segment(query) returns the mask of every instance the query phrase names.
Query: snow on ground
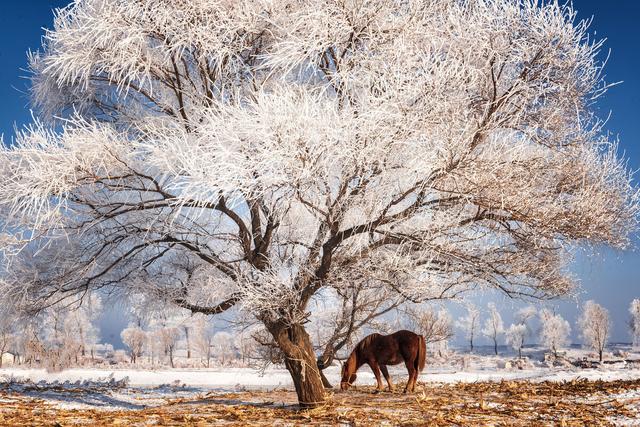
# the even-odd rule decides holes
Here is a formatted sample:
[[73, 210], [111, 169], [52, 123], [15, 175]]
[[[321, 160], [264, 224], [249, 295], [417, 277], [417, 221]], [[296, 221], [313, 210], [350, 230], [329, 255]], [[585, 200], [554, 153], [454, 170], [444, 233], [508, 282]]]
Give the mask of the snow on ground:
[[144, 387], [151, 387], [165, 385], [181, 385], [219, 391], [234, 391], [240, 389], [269, 389], [285, 387], [292, 385], [289, 373], [283, 368], [270, 368], [263, 373], [251, 368], [180, 369], [139, 370], [129, 369], [115, 369], [111, 370], [76, 368], [65, 370], [61, 372], [50, 373], [43, 369], [31, 369], [9, 368], [0, 370], [0, 375], [4, 378], [13, 378], [17, 380], [29, 380], [33, 382], [60, 383], [67, 381], [71, 383], [86, 381], [98, 382], [111, 380], [120, 381], [124, 380], [129, 386]]
[[[251, 368], [241, 368], [189, 370], [184, 369], [148, 371], [130, 370], [71, 369], [56, 373], [49, 373], [42, 369], [28, 369], [10, 368], [0, 370], [0, 382], [15, 381], [21, 382], [27, 380], [35, 384], [62, 385], [72, 389], [75, 383], [82, 387], [82, 382], [103, 383], [113, 380], [123, 381], [130, 387], [156, 387], [163, 386], [195, 388], [204, 391], [228, 392], [242, 390], [264, 390], [293, 387], [290, 376], [285, 368], [270, 368], [262, 372]], [[526, 379], [537, 381], [569, 381], [578, 378], [609, 381], [640, 378], [640, 370], [620, 368], [586, 369], [558, 367], [548, 368], [536, 367], [522, 370], [512, 369], [496, 369], [490, 369], [462, 371], [440, 368], [428, 368], [420, 375], [420, 381], [442, 383], [493, 381]], [[375, 385], [375, 376], [366, 366], [359, 371], [356, 385]], [[339, 383], [340, 369], [337, 365], [325, 370], [327, 378], [334, 384]], [[390, 372], [394, 380], [402, 380], [406, 373], [403, 366], [390, 368]]]
[[[212, 393], [219, 394], [242, 390], [269, 390], [293, 387], [289, 374], [284, 368], [271, 367], [261, 371], [250, 368], [174, 369], [160, 369], [156, 370], [76, 368], [54, 373], [41, 369], [24, 369], [18, 367], [0, 369], [0, 389], [35, 398], [43, 399], [63, 408], [136, 409], [164, 404], [171, 399], [195, 397]], [[542, 361], [544, 352], [539, 349], [528, 349], [526, 355], [532, 361], [526, 369], [504, 367], [514, 358], [508, 353], [502, 356], [454, 353], [445, 359], [428, 362], [427, 369], [420, 375], [420, 381], [434, 383], [477, 382], [525, 379], [535, 381], [570, 381], [576, 379], [601, 380], [640, 379], [640, 354], [630, 354], [616, 363], [606, 364], [599, 368], [585, 369], [565, 365], [550, 367]], [[373, 374], [366, 365], [359, 371], [356, 385], [372, 385], [376, 382]], [[407, 374], [403, 364], [389, 368], [395, 382], [404, 381]], [[334, 385], [339, 383], [340, 367], [335, 365], [325, 371], [327, 377]], [[580, 360], [588, 353], [578, 349], [570, 349], [566, 355], [572, 359]], [[639, 360], [639, 363], [629, 363], [624, 360]], [[610, 362], [617, 359], [609, 355]]]

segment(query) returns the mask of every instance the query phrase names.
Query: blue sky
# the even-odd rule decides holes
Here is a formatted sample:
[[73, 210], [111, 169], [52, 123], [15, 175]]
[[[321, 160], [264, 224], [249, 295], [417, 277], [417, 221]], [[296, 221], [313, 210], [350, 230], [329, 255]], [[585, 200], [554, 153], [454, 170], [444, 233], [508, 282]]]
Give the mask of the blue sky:
[[[636, 29], [640, 18], [640, 2], [628, 0], [616, 0], [605, 2], [598, 0], [575, 0], [573, 3], [581, 18], [594, 18], [591, 30], [596, 38], [606, 38], [604, 57], [610, 48], [611, 54], [606, 70], [606, 77], [609, 82], [624, 81], [609, 91], [599, 102], [599, 115], [603, 118], [612, 113], [606, 129], [620, 138], [620, 146], [633, 170], [640, 170], [640, 120], [638, 116], [640, 101], [640, 32]], [[26, 75], [26, 51], [40, 48], [43, 27], [51, 27], [53, 8], [65, 6], [68, 0], [1, 1], [0, 8], [0, 65], [0, 131], [6, 142], [12, 138], [14, 125], [19, 127], [31, 121], [27, 94], [28, 80], [24, 79]], [[627, 308], [632, 298], [640, 297], [640, 253], [636, 251], [618, 252], [603, 248], [591, 256], [579, 255], [573, 269], [581, 281], [583, 290], [580, 300], [595, 299], [611, 311], [614, 326], [612, 340], [617, 341], [629, 341], [625, 324], [628, 318]], [[120, 346], [118, 334], [125, 321], [119, 307], [109, 311], [102, 322], [103, 339]], [[577, 303], [572, 300], [555, 304], [560, 312], [575, 326]], [[512, 321], [508, 313], [519, 304], [504, 300], [502, 306], [506, 323]], [[478, 297], [478, 303], [484, 304], [490, 297]], [[638, 247], [640, 242], [636, 236], [635, 241]], [[460, 311], [454, 309], [454, 315]]]

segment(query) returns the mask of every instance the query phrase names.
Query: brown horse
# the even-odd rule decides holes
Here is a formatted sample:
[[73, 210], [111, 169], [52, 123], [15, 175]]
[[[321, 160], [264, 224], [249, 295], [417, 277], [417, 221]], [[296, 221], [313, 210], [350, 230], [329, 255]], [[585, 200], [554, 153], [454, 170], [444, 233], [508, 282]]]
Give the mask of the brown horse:
[[377, 391], [382, 391], [383, 387], [380, 375], [381, 370], [389, 386], [389, 391], [393, 391], [394, 387], [392, 383], [386, 365], [395, 365], [404, 361], [409, 374], [409, 378], [404, 392], [414, 391], [418, 375], [424, 368], [426, 359], [426, 344], [423, 336], [406, 330], [401, 330], [390, 335], [371, 334], [358, 343], [342, 367], [341, 389], [345, 390], [354, 383], [357, 377], [356, 372], [364, 363], [368, 364], [372, 370], [377, 380]]

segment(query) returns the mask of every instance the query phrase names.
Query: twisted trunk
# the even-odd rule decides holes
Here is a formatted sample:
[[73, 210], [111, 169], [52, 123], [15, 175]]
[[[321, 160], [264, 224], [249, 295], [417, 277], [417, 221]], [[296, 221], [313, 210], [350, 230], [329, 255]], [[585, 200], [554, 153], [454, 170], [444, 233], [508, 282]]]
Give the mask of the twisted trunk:
[[302, 325], [287, 325], [283, 322], [275, 322], [266, 325], [285, 357], [285, 365], [291, 376], [298, 396], [299, 405], [304, 408], [311, 408], [316, 407], [324, 403], [326, 398], [321, 372], [318, 368], [313, 348], [308, 334]]

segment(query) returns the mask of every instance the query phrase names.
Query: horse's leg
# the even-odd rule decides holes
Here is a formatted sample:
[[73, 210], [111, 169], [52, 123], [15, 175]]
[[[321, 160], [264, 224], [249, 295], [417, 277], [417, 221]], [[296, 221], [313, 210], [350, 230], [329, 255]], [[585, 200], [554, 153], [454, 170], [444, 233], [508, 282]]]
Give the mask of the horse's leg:
[[418, 365], [418, 355], [416, 354], [413, 361], [412, 365], [413, 369], [413, 374], [410, 378], [410, 384], [408, 384], [409, 390], [410, 392], [414, 392], [419, 374]]
[[373, 360], [369, 362], [369, 366], [370, 366], [376, 378], [377, 382], [377, 392], [383, 391], [383, 387], [380, 373], [380, 369], [378, 364], [377, 361]]
[[418, 377], [420, 373], [419, 367], [418, 366], [419, 354], [415, 354], [414, 365], [414, 373], [411, 390], [413, 392], [415, 392], [415, 389]]
[[381, 364], [380, 367], [380, 369], [388, 384], [389, 389], [390, 393], [394, 391], [394, 387], [392, 383], [391, 378], [388, 372], [387, 366], [383, 364]]
[[418, 374], [419, 374], [417, 369], [414, 369], [413, 376], [411, 379], [411, 383], [410, 392], [415, 392], [415, 389], [417, 381]]
[[417, 372], [417, 371], [414, 367], [414, 365], [413, 360], [409, 361], [408, 359], [405, 359], [405, 365], [408, 371], [409, 376], [407, 382], [406, 386], [404, 390], [404, 394], [410, 391], [413, 391], [414, 380], [414, 376], [416, 376]]

